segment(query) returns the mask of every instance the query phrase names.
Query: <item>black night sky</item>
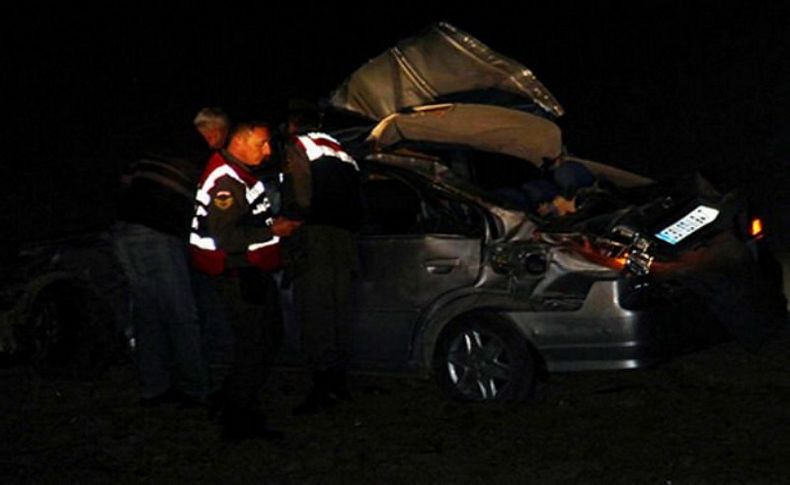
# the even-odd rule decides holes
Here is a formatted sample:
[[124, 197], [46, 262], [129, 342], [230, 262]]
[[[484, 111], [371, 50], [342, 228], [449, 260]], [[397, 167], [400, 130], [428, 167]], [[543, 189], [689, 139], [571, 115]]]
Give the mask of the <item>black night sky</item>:
[[[14, 33], [6, 43], [4, 56], [11, 57], [11, 103], [17, 104], [17, 134], [26, 155], [22, 166], [12, 162], [12, 184], [27, 191], [31, 183], [42, 193], [58, 192], [68, 175], [93, 170], [92, 165], [131, 156], [150, 134], [189, 122], [199, 106], [222, 105], [236, 118], [252, 116], [278, 122], [289, 96], [324, 97], [359, 65], [434, 21], [445, 20], [470, 33], [494, 49], [527, 65], [561, 102], [568, 113], [559, 121], [570, 153], [660, 177], [698, 167], [707, 177], [724, 186], [752, 185], [749, 176], [767, 171], [760, 163], [773, 140], [782, 132], [790, 105], [790, 21], [789, 5], [772, 2], [678, 2], [652, 0], [640, 2], [551, 2], [552, 8], [537, 2], [522, 2], [517, 13], [513, 7], [442, 9], [424, 5], [416, 10], [401, 4], [378, 5], [382, 10], [339, 9], [331, 5], [290, 7], [262, 4], [257, 8], [224, 5], [205, 11], [194, 7], [154, 11], [123, 8], [110, 12], [28, 11], [17, 15]], [[41, 172], [53, 175], [46, 191], [39, 186]]]

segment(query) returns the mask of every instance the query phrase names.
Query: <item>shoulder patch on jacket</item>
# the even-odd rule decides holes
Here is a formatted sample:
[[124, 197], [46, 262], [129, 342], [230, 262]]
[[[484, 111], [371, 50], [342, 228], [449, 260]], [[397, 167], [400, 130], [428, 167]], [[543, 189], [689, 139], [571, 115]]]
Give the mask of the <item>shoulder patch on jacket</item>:
[[234, 200], [232, 193], [229, 191], [222, 190], [217, 192], [217, 193], [213, 199], [213, 203], [218, 209], [222, 210], [226, 210], [233, 206]]

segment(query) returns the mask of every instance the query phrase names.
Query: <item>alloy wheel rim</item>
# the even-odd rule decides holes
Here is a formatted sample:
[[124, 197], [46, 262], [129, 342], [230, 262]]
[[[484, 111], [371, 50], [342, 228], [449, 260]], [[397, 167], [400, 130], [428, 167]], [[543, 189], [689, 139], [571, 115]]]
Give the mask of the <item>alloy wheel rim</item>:
[[475, 400], [491, 400], [497, 398], [513, 379], [513, 369], [510, 357], [505, 343], [498, 335], [478, 330], [468, 330], [455, 337], [450, 344], [447, 359], [447, 367], [449, 378], [459, 392], [466, 397]]

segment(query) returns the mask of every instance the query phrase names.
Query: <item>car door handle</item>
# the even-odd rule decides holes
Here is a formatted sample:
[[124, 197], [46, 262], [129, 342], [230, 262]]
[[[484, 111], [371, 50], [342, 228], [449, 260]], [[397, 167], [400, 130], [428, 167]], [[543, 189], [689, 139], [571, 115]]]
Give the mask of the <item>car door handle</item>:
[[434, 260], [429, 260], [424, 262], [424, 266], [427, 271], [432, 274], [447, 274], [451, 272], [454, 268], [460, 265], [460, 259], [436, 259]]

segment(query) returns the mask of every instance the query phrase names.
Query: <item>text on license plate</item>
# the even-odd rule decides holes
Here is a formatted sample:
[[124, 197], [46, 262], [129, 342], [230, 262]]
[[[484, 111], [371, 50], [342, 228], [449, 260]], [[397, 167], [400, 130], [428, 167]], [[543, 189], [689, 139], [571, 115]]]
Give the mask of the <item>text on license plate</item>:
[[686, 215], [661, 231], [655, 234], [656, 237], [671, 244], [676, 244], [695, 232], [714, 221], [719, 214], [719, 210], [703, 205], [699, 205]]

